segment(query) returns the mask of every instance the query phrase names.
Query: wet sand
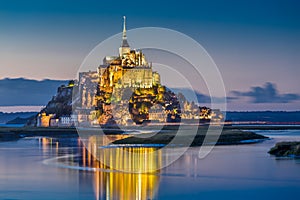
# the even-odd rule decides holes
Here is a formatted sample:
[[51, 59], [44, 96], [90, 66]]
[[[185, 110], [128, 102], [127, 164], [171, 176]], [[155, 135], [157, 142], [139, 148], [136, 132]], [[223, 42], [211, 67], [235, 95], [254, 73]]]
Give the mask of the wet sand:
[[[208, 126], [199, 126], [198, 129], [194, 126], [186, 125], [180, 126], [181, 134], [177, 135], [179, 126], [173, 125], [167, 125], [162, 128], [157, 126], [142, 126], [144, 127], [130, 126], [126, 127], [127, 130], [159, 130], [157, 134], [149, 133], [145, 133], [138, 135], [133, 135], [128, 138], [113, 142], [116, 144], [169, 144], [174, 138], [176, 136], [176, 141], [173, 145], [187, 146], [185, 145], [196, 146], [202, 146], [205, 136], [208, 135], [206, 144], [217, 142], [218, 145], [228, 145], [235, 144], [254, 143], [268, 138], [261, 135], [245, 130], [262, 130], [276, 128], [273, 130], [289, 129], [294, 127], [286, 126], [267, 127], [251, 126], [241, 126], [237, 127], [231, 126], [224, 126], [221, 133], [220, 127], [216, 126], [209, 129], [207, 133]], [[63, 127], [20, 127], [16, 128], [4, 127], [0, 127], [0, 141], [17, 140], [24, 137], [42, 136], [57, 137], [71, 137], [78, 136], [77, 128]], [[93, 135], [99, 134], [99, 130], [103, 131], [107, 134], [119, 134], [123, 131], [114, 127], [108, 128], [82, 128], [81, 133]], [[193, 141], [190, 141], [192, 137]]]

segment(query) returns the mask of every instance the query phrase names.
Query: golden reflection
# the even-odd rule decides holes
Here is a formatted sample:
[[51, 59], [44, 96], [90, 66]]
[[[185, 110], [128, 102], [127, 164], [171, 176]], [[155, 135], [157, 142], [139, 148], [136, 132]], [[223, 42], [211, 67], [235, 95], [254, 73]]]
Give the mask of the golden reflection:
[[[124, 147], [120, 147], [102, 146], [110, 143], [106, 140], [116, 141], [116, 138], [109, 138], [105, 136], [91, 136], [86, 144], [87, 152], [83, 153], [88, 155], [87, 163], [84, 163], [88, 166], [92, 166], [93, 163], [99, 161], [101, 162], [103, 167], [113, 170], [128, 172], [138, 173], [143, 172], [154, 172], [161, 168], [161, 152], [157, 148], [149, 147], [132, 147], [128, 146]], [[113, 137], [129, 137], [127, 136], [110, 136]]]
[[[82, 157], [83, 166], [95, 168], [93, 185], [96, 199], [153, 199], [159, 184], [159, 177], [154, 173], [158, 171], [161, 164], [160, 154], [156, 152], [157, 148], [131, 147], [107, 148], [99, 148], [100, 144], [97, 142], [103, 143], [103, 138], [93, 136], [89, 138], [87, 149], [83, 148]], [[128, 171], [135, 172], [152, 172], [150, 173], [127, 173]], [[105, 160], [105, 164], [104, 164], [96, 159]], [[92, 160], [88, 160], [90, 156]], [[108, 172], [104, 170], [110, 170]]]
[[43, 153], [47, 153], [47, 150], [48, 152], [51, 148], [52, 150], [53, 140], [52, 138], [47, 138], [43, 137], [45, 138], [41, 138], [40, 137], [39, 142], [41, 145]]
[[[159, 177], [157, 173], [161, 165], [161, 155], [157, 149], [151, 147], [147, 148], [143, 147], [129, 147], [101, 148], [102, 144], [107, 144], [111, 141], [129, 136], [101, 136], [90, 136], [84, 145], [80, 142], [75, 142], [75, 147], [73, 146], [66, 152], [65, 146], [70, 144], [63, 142], [59, 139], [45, 138], [40, 138], [39, 143], [42, 148], [43, 152], [49, 152], [49, 150], [56, 155], [62, 155], [66, 153], [79, 154], [82, 159], [74, 159], [74, 157], [64, 158], [59, 161], [70, 164], [72, 163], [81, 167], [85, 167], [93, 170], [92, 175], [92, 185], [95, 195], [95, 199], [138, 199], [142, 200], [151, 199], [155, 197], [157, 189], [159, 185]], [[90, 171], [83, 171], [81, 172], [87, 175], [91, 173]], [[148, 172], [146, 173], [138, 173], [139, 172]], [[104, 164], [101, 160], [105, 160]], [[130, 171], [136, 173], [129, 173]]]
[[116, 172], [110, 173], [99, 171], [94, 172], [94, 184], [95, 198], [97, 199], [142, 199], [140, 200], [147, 199], [154, 199], [155, 195], [159, 182], [159, 177], [154, 174], [146, 174], [128, 173]]

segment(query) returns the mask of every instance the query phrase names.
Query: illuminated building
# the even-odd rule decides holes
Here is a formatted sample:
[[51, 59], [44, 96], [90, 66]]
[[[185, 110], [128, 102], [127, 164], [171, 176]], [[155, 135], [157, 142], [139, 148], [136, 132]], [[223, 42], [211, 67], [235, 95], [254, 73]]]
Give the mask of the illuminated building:
[[96, 71], [80, 72], [78, 81], [70, 81], [67, 87], [63, 85], [59, 87], [56, 95], [48, 103], [46, 107], [39, 114], [33, 124], [44, 127], [53, 126], [57, 127], [62, 126], [75, 126], [73, 125], [86, 126], [95, 125], [108, 126], [117, 124], [122, 125], [128, 125], [148, 123], [152, 121], [161, 123], [180, 122], [183, 118], [187, 123], [193, 120], [197, 122], [201, 121], [208, 122], [212, 121], [221, 122], [224, 118], [222, 114], [219, 110], [211, 110], [210, 108], [202, 107], [185, 99], [184, 95], [180, 93], [176, 94], [169, 90], [161, 84], [161, 78], [159, 73], [153, 70], [152, 63], [147, 61], [146, 57], [141, 50], [137, 50], [131, 49], [127, 40], [126, 27], [126, 18], [124, 17], [123, 31], [121, 44], [119, 48], [118, 55], [108, 56], [104, 56], [102, 65], [95, 67]]
[[49, 127], [50, 125], [50, 121], [54, 115], [52, 114], [47, 115], [44, 111], [43, 113], [39, 113], [37, 119], [37, 126], [40, 127]]
[[103, 60], [103, 64], [98, 68], [99, 78], [99, 85], [101, 91], [106, 91], [112, 93], [113, 88], [151, 88], [156, 85], [160, 85], [160, 77], [157, 72], [153, 72], [151, 63], [149, 64], [141, 50], [131, 50], [127, 40], [126, 29], [126, 19], [124, 15], [123, 33], [121, 45], [119, 49], [119, 56], [106, 56]]
[[98, 79], [99, 79], [97, 71], [91, 71], [87, 72], [80, 72], [79, 75], [79, 84], [78, 82], [79, 87], [79, 91], [81, 91], [81, 97], [80, 95], [81, 103], [81, 108], [88, 109], [93, 108], [91, 107], [96, 106], [95, 98], [96, 88], [97, 90]]
[[[79, 76], [80, 106], [76, 109], [79, 123], [86, 123], [87, 121], [91, 124], [120, 124], [127, 125], [130, 120], [136, 123], [142, 123], [146, 120], [154, 120], [162, 122], [171, 122], [180, 120], [180, 116], [178, 111], [180, 107], [173, 92], [172, 95], [165, 87], [161, 85], [159, 73], [152, 70], [152, 64], [147, 61], [145, 56], [141, 50], [132, 50], [127, 40], [126, 29], [126, 18], [124, 17], [122, 40], [118, 56], [107, 56], [103, 59], [103, 63], [97, 69], [97, 71], [81, 72]], [[161, 105], [164, 109], [149, 109], [157, 104]], [[166, 94], [170, 98], [165, 98]], [[169, 99], [167, 102], [163, 99]]]
[[218, 109], [211, 109], [207, 107], [200, 107], [200, 121], [205, 122], [220, 122], [222, 121], [224, 117], [222, 112]]
[[167, 122], [179, 122], [183, 119], [188, 120], [198, 120], [208, 122], [212, 120], [220, 122], [223, 118], [221, 112], [204, 107], [200, 107], [193, 102], [188, 102], [182, 94], [180, 95], [184, 100], [179, 101], [176, 94], [168, 90], [165, 86], [161, 85], [160, 74], [152, 70], [152, 63], [147, 61], [146, 57], [141, 50], [132, 50], [127, 40], [126, 25], [126, 18], [124, 17], [122, 40], [119, 49], [118, 55], [112, 56], [105, 56], [102, 64], [98, 67], [96, 71], [83, 72], [79, 73], [79, 90], [80, 102], [75, 114], [78, 115], [78, 119], [79, 125], [116, 125], [114, 124], [128, 125], [133, 123], [140, 124], [147, 122], [153, 121], [162, 123]]

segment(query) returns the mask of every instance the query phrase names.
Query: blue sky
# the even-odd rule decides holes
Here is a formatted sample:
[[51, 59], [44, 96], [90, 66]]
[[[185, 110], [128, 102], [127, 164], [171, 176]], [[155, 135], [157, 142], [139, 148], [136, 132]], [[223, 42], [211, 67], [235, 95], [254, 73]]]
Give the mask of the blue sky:
[[281, 1], [221, 1], [217, 0], [207, 1], [149, 1], [78, 1], [64, 0], [60, 1], [16, 0], [1, 1], [0, 12], [0, 78], [11, 77], [11, 78], [22, 77], [34, 79], [70, 79], [74, 78], [81, 63], [87, 54], [100, 42], [108, 37], [121, 31], [122, 16], [126, 14], [128, 21], [128, 29], [151, 26], [169, 28], [179, 31], [191, 37], [200, 43], [208, 52], [216, 63], [223, 77], [228, 96], [236, 94], [242, 103], [231, 109], [240, 109], [245, 108], [250, 109], [277, 109], [299, 110], [300, 106], [299, 100], [295, 99], [284, 103], [270, 102], [258, 103], [254, 100], [241, 99], [242, 94], [248, 99], [253, 87], [265, 88], [266, 83], [272, 83], [276, 88], [276, 94], [283, 98], [288, 94], [300, 94], [299, 84], [300, 32], [300, 2], [295, 0]]

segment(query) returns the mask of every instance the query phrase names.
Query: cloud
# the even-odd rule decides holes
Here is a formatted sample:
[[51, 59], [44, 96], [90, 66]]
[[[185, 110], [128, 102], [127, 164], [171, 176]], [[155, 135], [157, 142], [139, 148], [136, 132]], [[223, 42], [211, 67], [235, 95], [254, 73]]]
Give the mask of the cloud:
[[250, 97], [250, 101], [253, 103], [289, 103], [293, 101], [300, 100], [300, 95], [296, 94], [289, 93], [285, 94], [279, 94], [275, 84], [268, 82], [267, 82], [261, 87], [257, 86], [255, 87], [251, 87], [250, 91], [245, 92], [237, 91], [231, 91], [232, 94], [237, 97]]

